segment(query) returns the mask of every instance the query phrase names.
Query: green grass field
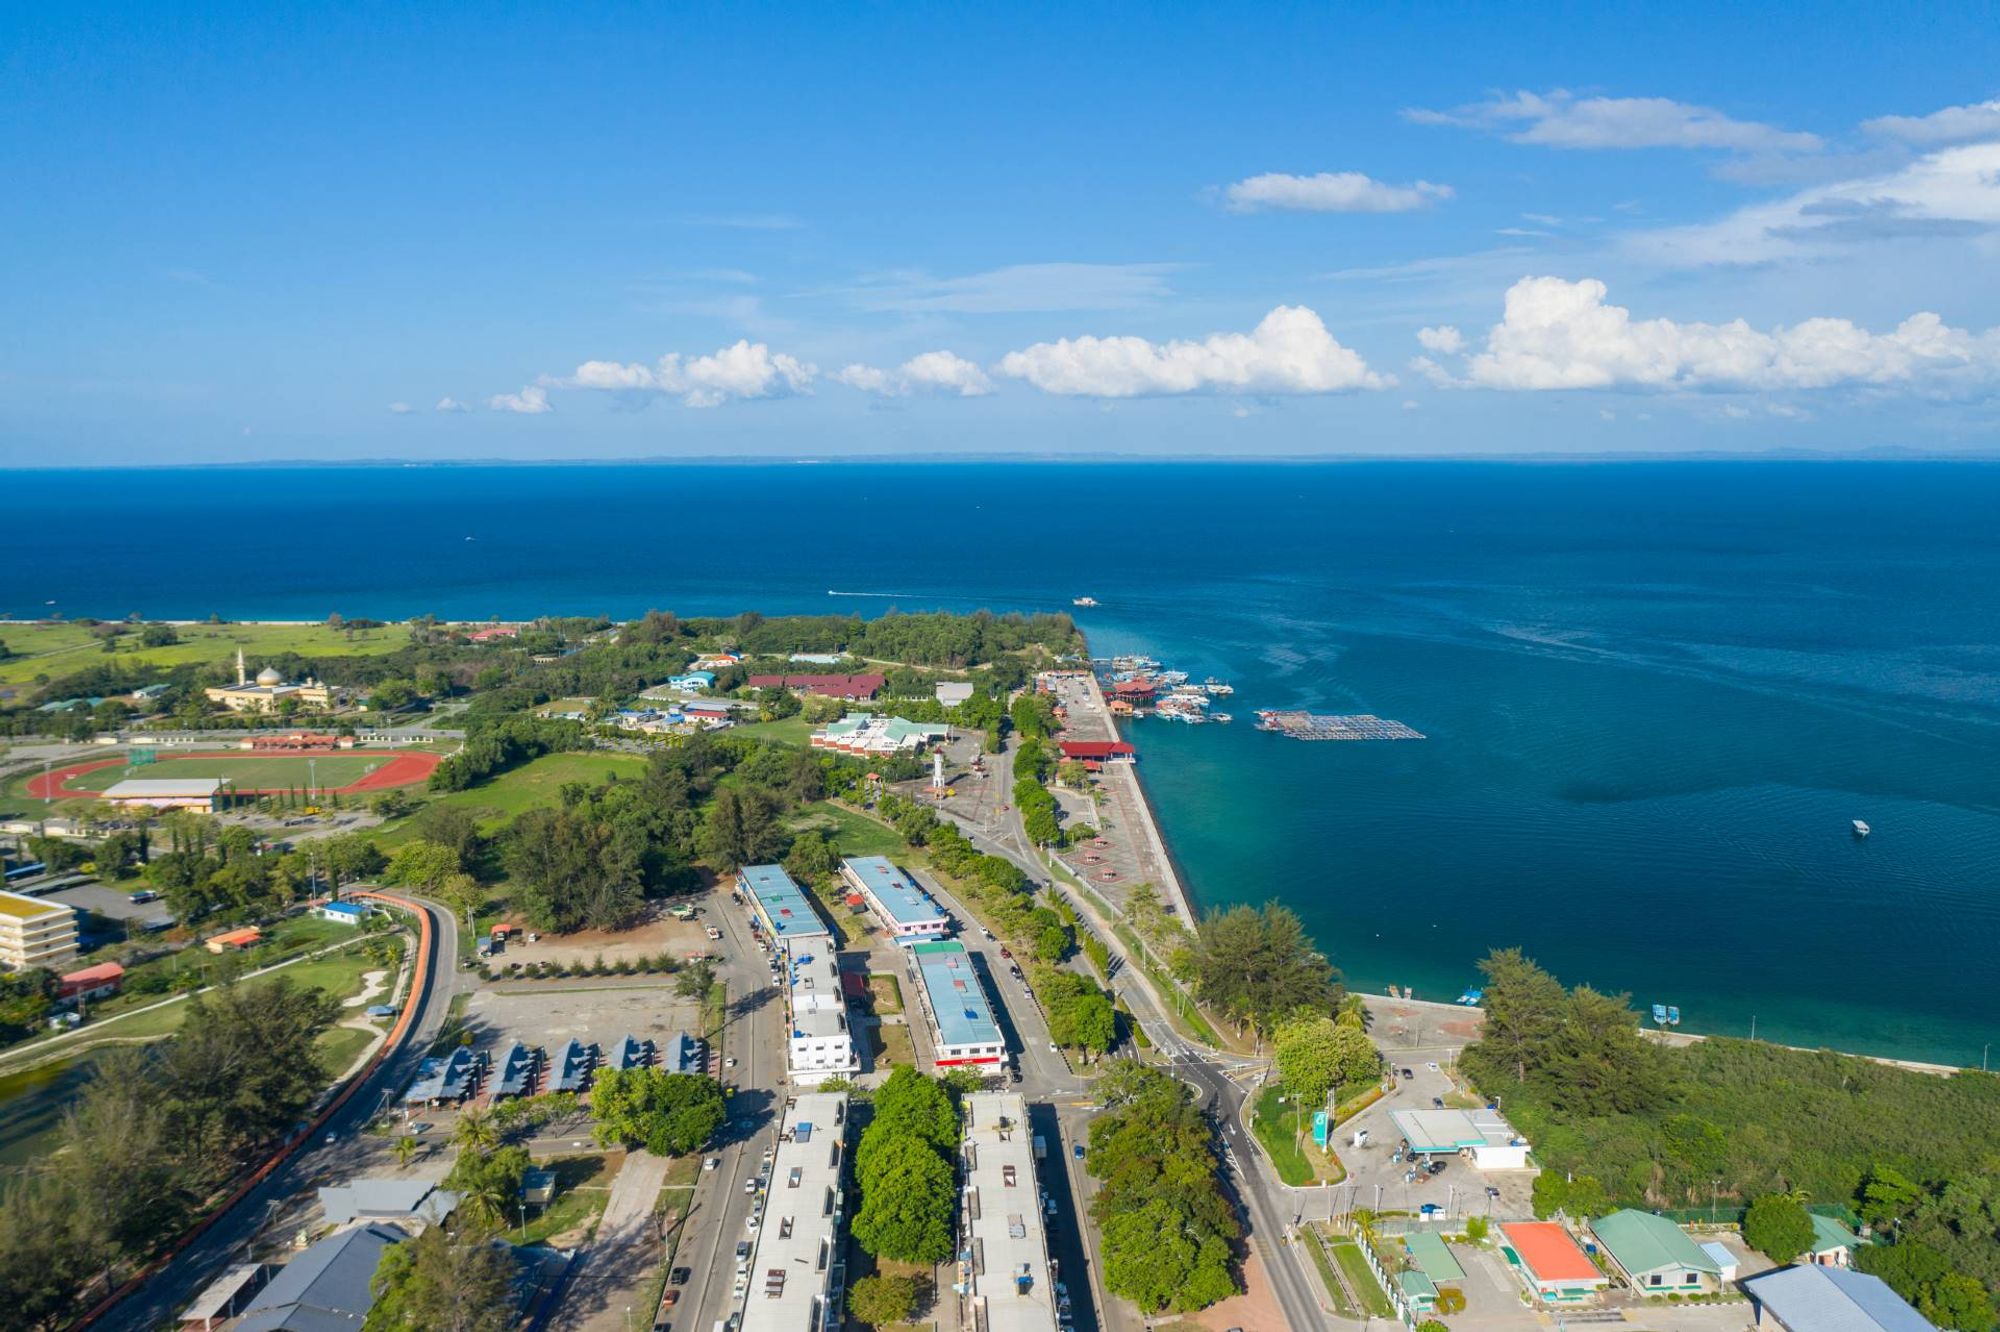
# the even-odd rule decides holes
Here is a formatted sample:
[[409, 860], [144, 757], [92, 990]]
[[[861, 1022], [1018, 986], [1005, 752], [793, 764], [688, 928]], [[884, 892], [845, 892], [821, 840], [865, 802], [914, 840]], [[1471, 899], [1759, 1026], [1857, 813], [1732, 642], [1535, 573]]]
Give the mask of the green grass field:
[[409, 644], [408, 630], [398, 625], [347, 634], [322, 625], [242, 624], [175, 626], [181, 641], [171, 646], [147, 648], [140, 645], [137, 631], [118, 638], [115, 652], [107, 654], [88, 628], [74, 624], [36, 624], [0, 625], [0, 637], [11, 655], [0, 663], [0, 683], [25, 683], [42, 674], [54, 678], [109, 661], [164, 665], [230, 662], [239, 648], [253, 661], [262, 656], [288, 652], [311, 656], [360, 656], [393, 652]]
[[794, 832], [821, 828], [834, 838], [842, 856], [881, 855], [895, 857], [904, 855], [907, 849], [900, 834], [860, 813], [825, 801], [810, 804], [790, 826]]
[[[424, 805], [439, 804], [462, 808], [473, 814], [487, 832], [528, 808], [558, 805], [558, 790], [564, 783], [576, 781], [597, 784], [612, 775], [631, 779], [644, 771], [647, 760], [640, 756], [614, 753], [574, 754], [565, 753], [547, 755], [510, 770], [474, 788], [425, 799]], [[377, 840], [390, 849], [416, 836], [407, 818]]]
[[96, 769], [73, 778], [70, 785], [99, 792], [127, 779], [191, 780], [226, 777], [240, 791], [305, 789], [311, 779], [318, 789], [329, 790], [347, 786], [388, 761], [388, 754], [348, 752], [307, 756], [217, 753], [175, 757], [135, 768], [124, 765]]
[[806, 747], [813, 731], [817, 728], [816, 724], [797, 716], [768, 722], [753, 722], [733, 728], [739, 734], [759, 739], [781, 742]]

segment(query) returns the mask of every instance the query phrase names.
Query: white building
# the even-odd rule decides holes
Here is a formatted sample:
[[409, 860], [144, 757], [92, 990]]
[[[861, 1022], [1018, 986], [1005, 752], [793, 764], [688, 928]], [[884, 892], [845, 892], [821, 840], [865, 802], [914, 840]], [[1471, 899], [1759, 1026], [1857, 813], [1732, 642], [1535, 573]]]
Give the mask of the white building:
[[1469, 1111], [1456, 1109], [1416, 1109], [1391, 1111], [1391, 1121], [1407, 1143], [1409, 1156], [1465, 1155], [1476, 1168], [1483, 1170], [1527, 1169], [1530, 1146], [1497, 1111], [1483, 1108]]
[[848, 1098], [844, 1093], [808, 1093], [789, 1100], [784, 1107], [781, 1130], [762, 1203], [763, 1213], [747, 1268], [739, 1268], [738, 1286], [744, 1304], [737, 1332], [833, 1332], [842, 1325], [845, 1301], [842, 1229], [842, 1179]]
[[949, 740], [950, 728], [945, 724], [915, 722], [903, 718], [873, 714], [851, 714], [812, 733], [810, 743], [813, 747], [861, 756], [876, 756], [919, 753], [931, 744]]
[[1061, 1323], [1054, 1290], [1055, 1264], [1050, 1260], [1025, 1099], [1017, 1092], [968, 1094], [962, 1102], [964, 1121], [960, 1258], [953, 1287], [961, 1302], [961, 1325], [989, 1332], [1055, 1332]]
[[786, 947], [787, 1003], [788, 1012], [787, 1075], [794, 1083], [816, 1087], [830, 1077], [853, 1075], [861, 1066], [854, 1047], [838, 964], [827, 940], [803, 941]]
[[896, 942], [907, 944], [946, 936], [951, 928], [948, 915], [917, 883], [884, 856], [844, 857], [841, 866], [842, 877]]
[[212, 812], [218, 808], [224, 784], [220, 778], [171, 779], [167, 778], [129, 778], [113, 784], [103, 792], [103, 799], [116, 805], [160, 809], [190, 809]]
[[76, 911], [68, 905], [0, 890], [0, 967], [17, 970], [54, 969], [74, 959], [78, 952]]
[[1007, 1063], [1006, 1045], [984, 987], [964, 945], [954, 940], [915, 943], [909, 950], [910, 964], [918, 983], [916, 988], [930, 1024], [936, 1064], [939, 1069], [964, 1065], [998, 1067]]

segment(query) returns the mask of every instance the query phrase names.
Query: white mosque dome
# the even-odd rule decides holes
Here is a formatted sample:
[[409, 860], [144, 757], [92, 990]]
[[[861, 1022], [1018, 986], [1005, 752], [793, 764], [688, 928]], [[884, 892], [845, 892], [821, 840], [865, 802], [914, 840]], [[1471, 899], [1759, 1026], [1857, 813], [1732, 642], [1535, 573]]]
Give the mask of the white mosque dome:
[[275, 667], [267, 666], [256, 675], [256, 683], [261, 686], [274, 686], [283, 682], [282, 674]]

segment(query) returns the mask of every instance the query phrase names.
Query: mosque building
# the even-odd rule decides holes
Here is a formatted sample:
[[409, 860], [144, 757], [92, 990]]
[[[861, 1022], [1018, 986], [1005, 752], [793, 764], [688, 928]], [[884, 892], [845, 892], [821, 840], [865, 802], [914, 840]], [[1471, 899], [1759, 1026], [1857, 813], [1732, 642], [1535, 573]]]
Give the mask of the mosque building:
[[334, 702], [331, 686], [308, 677], [303, 683], [286, 682], [279, 671], [268, 665], [258, 672], [253, 684], [248, 677], [243, 652], [239, 649], [237, 655], [237, 679], [235, 685], [205, 688], [204, 693], [209, 700], [235, 712], [276, 712], [284, 698], [294, 698], [301, 708], [327, 708]]

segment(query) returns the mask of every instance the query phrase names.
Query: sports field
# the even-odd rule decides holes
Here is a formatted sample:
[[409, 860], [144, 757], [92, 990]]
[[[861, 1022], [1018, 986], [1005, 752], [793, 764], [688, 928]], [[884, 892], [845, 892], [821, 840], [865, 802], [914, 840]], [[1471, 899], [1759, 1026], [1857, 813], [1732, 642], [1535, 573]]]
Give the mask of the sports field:
[[213, 778], [228, 779], [237, 795], [312, 789], [323, 792], [358, 793], [414, 784], [425, 779], [440, 760], [436, 753], [383, 750], [304, 754], [202, 752], [187, 754], [162, 754], [156, 763], [132, 767], [122, 758], [79, 764], [33, 779], [28, 786], [31, 797], [95, 795], [126, 779], [191, 780]]

